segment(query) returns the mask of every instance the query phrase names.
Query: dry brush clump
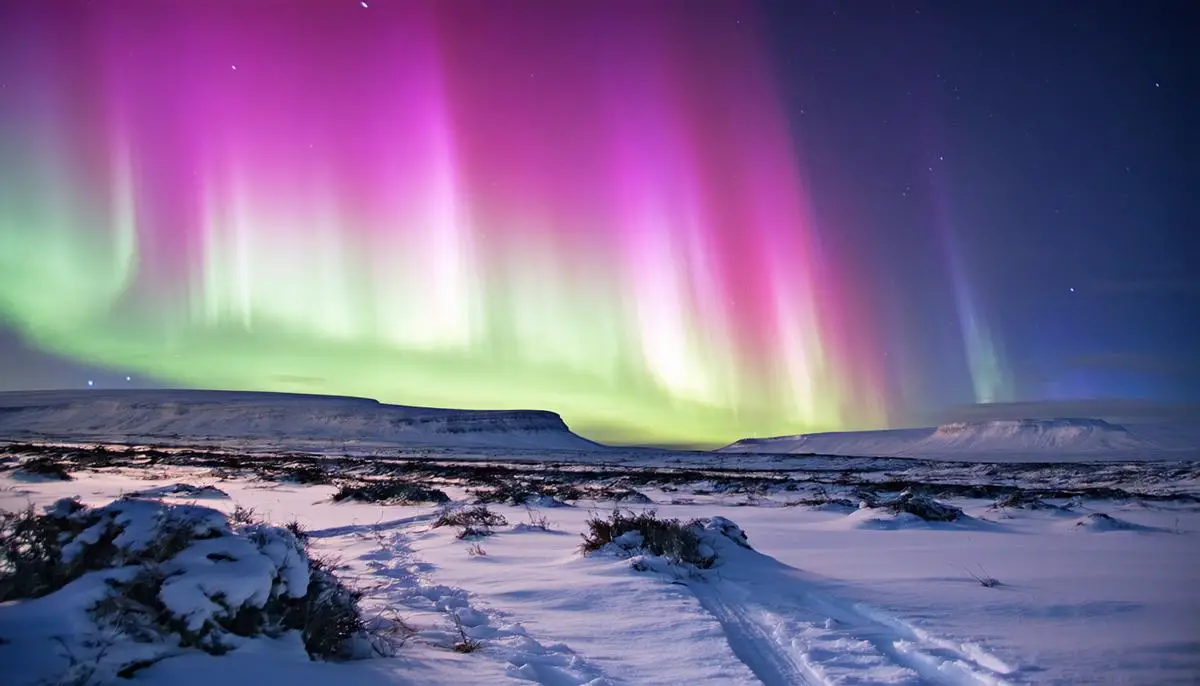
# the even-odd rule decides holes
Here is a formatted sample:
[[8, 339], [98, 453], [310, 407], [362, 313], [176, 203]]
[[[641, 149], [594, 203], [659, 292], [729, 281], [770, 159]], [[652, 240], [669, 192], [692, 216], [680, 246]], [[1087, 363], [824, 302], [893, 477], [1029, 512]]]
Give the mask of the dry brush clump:
[[494, 527], [503, 526], [508, 524], [507, 520], [502, 514], [494, 512], [482, 504], [472, 507], [445, 511], [432, 523], [432, 528], [451, 526], [460, 528], [456, 538], [464, 539], [485, 537], [491, 535]]
[[964, 570], [969, 576], [983, 587], [988, 588], [992, 588], [1000, 586], [1001, 582], [989, 574], [982, 564], [978, 564], [978, 572], [964, 567]]
[[552, 524], [547, 515], [540, 514], [533, 508], [527, 506], [525, 509], [528, 522], [523, 526], [528, 529], [532, 529], [545, 532], [550, 532], [552, 528]]
[[697, 530], [700, 520], [684, 523], [677, 519], [659, 518], [653, 510], [637, 513], [615, 510], [606, 518], [594, 515], [587, 520], [588, 531], [582, 534], [581, 552], [589, 553], [599, 551], [613, 545], [630, 549], [639, 549], [676, 563], [687, 563], [703, 569], [712, 567], [716, 560], [715, 550], [703, 545]]

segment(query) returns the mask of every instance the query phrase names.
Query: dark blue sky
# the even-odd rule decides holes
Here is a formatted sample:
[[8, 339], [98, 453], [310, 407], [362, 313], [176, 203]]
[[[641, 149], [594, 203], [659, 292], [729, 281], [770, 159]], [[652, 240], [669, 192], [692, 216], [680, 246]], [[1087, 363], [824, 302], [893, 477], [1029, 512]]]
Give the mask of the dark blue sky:
[[1188, 2], [946, 2], [779, 2], [770, 5], [780, 79], [786, 84], [792, 123], [810, 172], [809, 187], [828, 240], [870, 264], [868, 291], [889, 299], [889, 342], [923, 371], [914, 396], [964, 402], [966, 369], [947, 250], [948, 237], [970, 286], [976, 311], [1002, 349], [1016, 400], [1125, 396], [1174, 400], [1200, 400], [1200, 232], [1196, 177], [1184, 165], [1198, 151], [1193, 127], [1200, 75], [1194, 43], [1200, 4]]

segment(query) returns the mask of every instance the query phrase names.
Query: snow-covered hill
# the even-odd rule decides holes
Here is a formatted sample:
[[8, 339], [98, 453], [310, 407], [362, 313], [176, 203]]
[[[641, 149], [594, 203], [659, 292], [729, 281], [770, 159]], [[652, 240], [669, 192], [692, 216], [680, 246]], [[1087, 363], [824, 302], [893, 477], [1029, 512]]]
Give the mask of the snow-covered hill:
[[1088, 459], [1134, 460], [1139, 459], [1185, 459], [1200, 453], [1196, 444], [1182, 439], [1186, 432], [1173, 432], [1162, 427], [1127, 427], [1096, 419], [1073, 418], [1069, 419], [1028, 419], [949, 423], [938, 427], [858, 432], [837, 432], [740, 440], [720, 450], [731, 453], [811, 453], [829, 455], [930, 458], [935, 459], [1021, 461]]
[[554, 449], [596, 449], [600, 446], [572, 433], [556, 413], [531, 410], [454, 410], [388, 405], [370, 399], [294, 394], [186, 390], [46, 391], [0, 393], [0, 438], [197, 444], [240, 442], [279, 444], [308, 448], [349, 444], [360, 446], [416, 445]]

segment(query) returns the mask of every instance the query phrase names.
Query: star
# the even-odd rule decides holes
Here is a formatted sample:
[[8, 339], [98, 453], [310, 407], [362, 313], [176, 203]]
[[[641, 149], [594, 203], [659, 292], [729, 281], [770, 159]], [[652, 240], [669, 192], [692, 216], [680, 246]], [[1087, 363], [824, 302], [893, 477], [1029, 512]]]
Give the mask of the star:
[[94, 386], [94, 381], [92, 380], [88, 380], [86, 384], [90, 387]]
[[1155, 82], [1154, 85], [1157, 88], [1161, 87], [1160, 86], [1160, 82]]
[[361, 2], [360, 3], [361, 7], [366, 8], [370, 7], [369, 6], [367, 2], [363, 1]]
[[232, 70], [236, 71], [237, 70], [237, 66], [235, 65], [231, 65]]
[[1075, 293], [1075, 289], [1074, 287], [1070, 287], [1069, 290], [1070, 293]]

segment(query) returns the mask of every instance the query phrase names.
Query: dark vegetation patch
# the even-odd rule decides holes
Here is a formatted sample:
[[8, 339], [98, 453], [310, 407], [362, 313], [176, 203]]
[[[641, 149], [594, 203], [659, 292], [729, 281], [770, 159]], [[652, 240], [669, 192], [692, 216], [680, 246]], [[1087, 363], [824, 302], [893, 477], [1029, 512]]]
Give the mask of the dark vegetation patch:
[[1006, 508], [1040, 510], [1058, 510], [1065, 509], [1047, 502], [1032, 493], [1025, 491], [1014, 491], [999, 499], [992, 505], [992, 509], [1002, 509]]
[[272, 465], [268, 468], [259, 468], [258, 475], [262, 480], [307, 485], [326, 485], [334, 482], [333, 475], [321, 464], [307, 461], [299, 462], [291, 461], [280, 465]]
[[16, 470], [19, 475], [52, 480], [61, 480], [66, 481], [72, 479], [65, 464], [48, 457], [36, 457], [22, 461]]
[[332, 498], [335, 502], [349, 501], [403, 505], [432, 503], [437, 504], [449, 502], [449, 498], [444, 491], [403, 480], [394, 479], [383, 481], [370, 481], [342, 484]]
[[846, 498], [824, 497], [813, 497], [809, 498], [803, 498], [787, 501], [784, 505], [791, 506], [828, 507], [830, 506], [852, 509], [857, 507], [856, 503]]

